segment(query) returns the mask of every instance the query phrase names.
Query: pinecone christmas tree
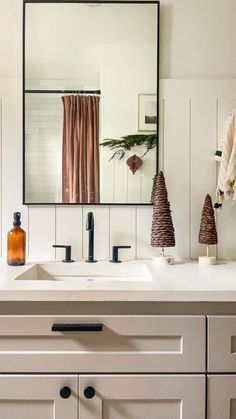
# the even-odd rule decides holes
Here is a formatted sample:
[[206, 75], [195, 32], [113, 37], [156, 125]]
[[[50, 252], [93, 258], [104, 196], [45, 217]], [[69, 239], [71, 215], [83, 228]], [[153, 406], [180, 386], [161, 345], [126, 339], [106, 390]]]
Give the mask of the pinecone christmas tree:
[[160, 171], [156, 179], [155, 187], [155, 191], [153, 191], [154, 201], [153, 214], [151, 234], [151, 245], [154, 247], [161, 247], [162, 249], [165, 247], [175, 247], [175, 237], [173, 224], [171, 215], [170, 204], [168, 200], [168, 196], [165, 181], [164, 175], [162, 171]]
[[215, 221], [214, 209], [213, 208], [211, 196], [207, 193], [205, 200], [202, 212], [200, 227], [199, 236], [198, 241], [200, 244], [211, 245], [217, 244], [218, 241], [216, 228]]

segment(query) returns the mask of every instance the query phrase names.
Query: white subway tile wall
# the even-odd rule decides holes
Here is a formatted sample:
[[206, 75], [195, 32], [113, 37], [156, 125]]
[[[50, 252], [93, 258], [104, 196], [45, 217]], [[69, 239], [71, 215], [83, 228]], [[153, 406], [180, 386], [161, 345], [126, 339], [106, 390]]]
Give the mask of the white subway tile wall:
[[61, 99], [61, 95], [49, 94], [34, 94], [30, 93], [26, 94], [25, 111], [26, 109], [25, 141], [25, 160], [26, 164], [25, 168], [26, 190], [25, 201], [34, 203], [61, 202], [62, 157], [62, 132], [63, 110]]

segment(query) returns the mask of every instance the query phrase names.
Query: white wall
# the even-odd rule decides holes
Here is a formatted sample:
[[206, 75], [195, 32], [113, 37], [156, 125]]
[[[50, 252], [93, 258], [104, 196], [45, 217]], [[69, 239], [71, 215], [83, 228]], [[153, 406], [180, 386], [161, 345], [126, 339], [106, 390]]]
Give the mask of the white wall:
[[[173, 213], [177, 243], [176, 249], [170, 249], [180, 257], [197, 256], [200, 250], [196, 240], [201, 207], [206, 192], [214, 193], [216, 174], [216, 166], [212, 159], [218, 137], [228, 112], [236, 103], [236, 80], [188, 80], [167, 80], [162, 83], [161, 104], [161, 167], [164, 167]], [[86, 233], [84, 229], [86, 214], [91, 207], [22, 207], [20, 203], [22, 194], [21, 185], [21, 82], [20, 78], [21, 70], [21, 0], [0, 0], [0, 55], [1, 59], [0, 72], [1, 134], [2, 152], [1, 165], [2, 181], [1, 185], [2, 252], [4, 256], [6, 249], [6, 232], [10, 225], [13, 210], [22, 210], [24, 225], [28, 233], [29, 255], [33, 257], [54, 257], [54, 252], [51, 247], [52, 242], [72, 242], [76, 259], [86, 254]], [[171, 2], [163, 0], [161, 72], [163, 77], [212, 79], [220, 77], [225, 79], [236, 78], [236, 58], [234, 54], [236, 34], [236, 26], [231, 23], [236, 11], [236, 1], [216, 0], [176, 0]], [[149, 236], [152, 211], [150, 207], [96, 207], [91, 210], [95, 210], [97, 258], [107, 258], [112, 244], [118, 243], [132, 244], [132, 250], [123, 252], [130, 257], [150, 257], [153, 251], [149, 245]], [[236, 208], [226, 205], [219, 217], [219, 256], [225, 258], [236, 258], [236, 243], [235, 232]]]
[[[161, 78], [234, 78], [236, 74], [235, 35], [236, 29], [235, 25], [236, 5], [235, 0], [161, 0], [161, 55], [160, 60]], [[21, 26], [22, 22], [21, 15], [22, 0], [0, 0], [0, 55], [1, 59], [0, 72], [0, 78], [20, 77], [21, 73]]]
[[221, 78], [234, 78], [236, 75], [236, 54], [234, 53], [236, 46], [236, 27], [235, 23], [236, 9], [236, 0], [161, 0], [161, 43], [160, 70], [161, 78], [206, 78], [210, 79]]

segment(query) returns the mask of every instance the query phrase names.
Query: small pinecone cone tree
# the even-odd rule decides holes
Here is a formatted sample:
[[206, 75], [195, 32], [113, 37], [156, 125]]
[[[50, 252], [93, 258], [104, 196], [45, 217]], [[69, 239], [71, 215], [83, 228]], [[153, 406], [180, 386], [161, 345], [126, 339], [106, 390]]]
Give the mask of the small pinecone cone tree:
[[214, 209], [213, 208], [211, 196], [207, 193], [202, 211], [202, 212], [198, 241], [200, 244], [211, 245], [217, 244], [218, 241], [216, 228], [215, 221]]
[[153, 217], [152, 221], [151, 238], [151, 245], [154, 247], [162, 247], [160, 248], [169, 247], [175, 247], [175, 237], [173, 224], [171, 215], [170, 204], [168, 200], [168, 196], [165, 181], [164, 175], [162, 171], [160, 171], [156, 179], [154, 198]]

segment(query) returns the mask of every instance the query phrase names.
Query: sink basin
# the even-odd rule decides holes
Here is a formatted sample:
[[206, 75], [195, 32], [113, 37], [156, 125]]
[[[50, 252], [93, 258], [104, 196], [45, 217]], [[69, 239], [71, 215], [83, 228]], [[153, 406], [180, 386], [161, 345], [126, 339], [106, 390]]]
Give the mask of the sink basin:
[[146, 265], [141, 263], [132, 263], [126, 262], [119, 264], [114, 264], [107, 262], [101, 262], [90, 264], [83, 262], [78, 262], [69, 264], [59, 263], [48, 263], [36, 264], [29, 268], [28, 270], [16, 277], [16, 280], [31, 280], [64, 281], [72, 280], [103, 281], [151, 281], [152, 279], [151, 275]]

